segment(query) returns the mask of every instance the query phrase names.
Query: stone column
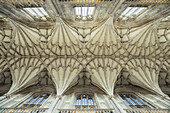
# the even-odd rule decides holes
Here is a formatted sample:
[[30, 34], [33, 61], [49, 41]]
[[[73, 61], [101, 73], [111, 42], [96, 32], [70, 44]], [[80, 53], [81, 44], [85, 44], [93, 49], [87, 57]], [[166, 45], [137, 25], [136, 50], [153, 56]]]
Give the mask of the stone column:
[[11, 106], [11, 107], [16, 108], [16, 107], [21, 105], [22, 104], [23, 105], [25, 103], [22, 103], [28, 101], [28, 100], [32, 95], [33, 97], [33, 94], [35, 93], [31, 92], [30, 93], [24, 96], [25, 97], [20, 97], [21, 100], [19, 102], [15, 103], [16, 104]]
[[[70, 106], [71, 109], [73, 109], [75, 104], [74, 103], [76, 102], [75, 93], [72, 93], [71, 101], [70, 102], [71, 103]], [[72, 103], [71, 102], [72, 102]]]
[[[100, 108], [100, 104], [98, 100], [98, 97], [96, 93], [94, 93], [94, 97], [95, 101], [94, 103], [96, 106], [96, 108]], [[96, 103], [95, 104], [95, 102], [96, 102]]]
[[4, 94], [5, 98], [3, 97], [2, 96], [3, 100], [1, 100], [0, 107], [3, 106], [8, 103], [9, 106], [9, 102], [14, 99], [17, 98], [18, 95], [5, 95]]
[[115, 96], [114, 95], [110, 95], [109, 97], [111, 101], [116, 108], [117, 111], [115, 113], [119, 112], [120, 113], [126, 113], [125, 109], [124, 111], [123, 109], [115, 99]]
[[55, 108], [58, 102], [61, 98], [60, 96], [56, 96], [54, 101], [50, 104], [49, 109], [45, 112], [48, 113], [55, 113]]

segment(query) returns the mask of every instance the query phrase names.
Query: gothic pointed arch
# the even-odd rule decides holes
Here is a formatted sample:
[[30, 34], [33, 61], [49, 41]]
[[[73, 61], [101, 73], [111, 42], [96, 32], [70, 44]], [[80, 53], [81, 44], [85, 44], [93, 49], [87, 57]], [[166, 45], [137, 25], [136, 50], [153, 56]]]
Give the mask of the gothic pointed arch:
[[74, 81], [74, 85], [69, 87], [65, 92], [64, 94], [68, 95], [67, 94], [75, 93], [75, 95], [78, 95], [76, 96], [83, 94], [95, 95], [93, 94], [95, 93], [102, 94], [106, 94], [105, 90], [98, 86], [96, 85], [98, 84], [93, 83], [92, 79], [92, 75], [88, 72], [88, 70], [84, 68], [73, 81]]

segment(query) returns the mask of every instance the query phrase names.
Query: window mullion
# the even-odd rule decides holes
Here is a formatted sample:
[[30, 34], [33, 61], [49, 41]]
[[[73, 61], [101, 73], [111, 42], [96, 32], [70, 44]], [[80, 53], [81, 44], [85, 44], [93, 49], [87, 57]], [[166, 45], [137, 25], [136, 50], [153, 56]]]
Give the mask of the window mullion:
[[74, 105], [79, 105], [76, 107], [81, 108], [85, 108], [88, 107], [86, 108], [93, 107], [90, 105], [94, 105], [93, 98], [91, 98], [91, 96], [85, 94], [81, 94], [83, 95], [78, 96], [76, 100], [76, 104]]
[[144, 103], [141, 99], [134, 95], [128, 94], [120, 94], [121, 98], [131, 107], [133, 107], [137, 108], [135, 107], [140, 108], [148, 108], [148, 106], [149, 108], [148, 103]]
[[137, 98], [135, 99], [134, 99], [137, 104], [138, 102], [138, 105], [144, 105], [143, 102], [139, 101], [141, 100]]
[[88, 95], [86, 101], [87, 101], [87, 105], [89, 105], [89, 100], [88, 102], [89, 98]]
[[81, 97], [81, 108], [83, 104], [82, 94]]
[[128, 98], [127, 95], [123, 95], [124, 99], [131, 105], [134, 105], [126, 98]]
[[46, 98], [43, 96], [38, 97], [41, 98], [37, 104], [39, 104]]
[[36, 100], [38, 100], [40, 96], [36, 97], [37, 98], [33, 101], [35, 102], [32, 102], [33, 107], [38, 105], [36, 104], [38, 103], [34, 103], [38, 101]]
[[133, 103], [131, 104], [135, 105], [133, 104], [138, 105], [139, 105], [131, 95], [129, 95], [129, 97], [132, 101]]

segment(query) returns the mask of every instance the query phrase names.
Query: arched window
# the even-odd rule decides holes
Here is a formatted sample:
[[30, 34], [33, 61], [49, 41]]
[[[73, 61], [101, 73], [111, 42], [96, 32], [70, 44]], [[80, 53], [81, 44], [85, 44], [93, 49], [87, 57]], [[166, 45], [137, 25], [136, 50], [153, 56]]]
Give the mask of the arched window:
[[141, 100], [143, 99], [141, 99], [136, 96], [129, 94], [120, 94], [121, 98], [125, 101], [126, 105], [127, 103], [130, 107], [135, 108], [149, 108], [149, 105], [145, 102]]
[[90, 95], [82, 94], [83, 95], [79, 95], [76, 100], [76, 106], [79, 107], [89, 107], [87, 106], [91, 107], [94, 107], [94, 101], [92, 97]]
[[34, 96], [27, 100], [22, 106], [22, 108], [27, 108], [36, 107], [40, 107], [47, 99], [49, 95], [47, 94], [42, 94], [38, 96]]

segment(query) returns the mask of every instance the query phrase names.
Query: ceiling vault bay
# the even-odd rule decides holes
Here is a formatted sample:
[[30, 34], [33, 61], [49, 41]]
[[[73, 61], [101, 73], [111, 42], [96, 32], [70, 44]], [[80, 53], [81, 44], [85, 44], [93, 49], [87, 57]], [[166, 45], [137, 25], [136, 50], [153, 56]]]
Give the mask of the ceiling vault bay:
[[[96, 11], [94, 15], [94, 20], [91, 22], [77, 22], [74, 17], [72, 4], [63, 4], [58, 1], [52, 0], [41, 1], [33, 0], [33, 3], [20, 2], [14, 1], [7, 4], [2, 0], [0, 5], [1, 13], [6, 19], [3, 18], [1, 22], [0, 37], [0, 74], [8, 68], [10, 69], [13, 83], [7, 95], [14, 93], [31, 85], [36, 84], [38, 79], [35, 79], [38, 74], [44, 69], [48, 70], [48, 75], [54, 83], [57, 95], [61, 95], [71, 86], [76, 84], [79, 73], [85, 69], [91, 74], [91, 82], [105, 91], [109, 95], [114, 95], [114, 89], [119, 75], [122, 70], [126, 68], [129, 73], [128, 80], [133, 84], [141, 87], [163, 96], [166, 96], [161, 90], [158, 84], [159, 73], [162, 68], [169, 74], [170, 68], [170, 31], [169, 29], [170, 25], [168, 21], [163, 27], [159, 27], [163, 24], [161, 21], [162, 15], [165, 16], [169, 15], [170, 6], [166, 7], [166, 4], [157, 5], [153, 5], [147, 10], [156, 9], [158, 12], [146, 13], [149, 18], [142, 18], [140, 22], [137, 18], [134, 20], [121, 21], [118, 15], [127, 7], [128, 7], [130, 2], [125, 2], [125, 0], [121, 0], [116, 2], [114, 0], [110, 3], [106, 4], [100, 4], [96, 5]], [[24, 7], [29, 4], [30, 6], [34, 5], [41, 6], [46, 10], [50, 17], [45, 21], [27, 18], [18, 7]], [[161, 10], [163, 12], [157, 13]]]

